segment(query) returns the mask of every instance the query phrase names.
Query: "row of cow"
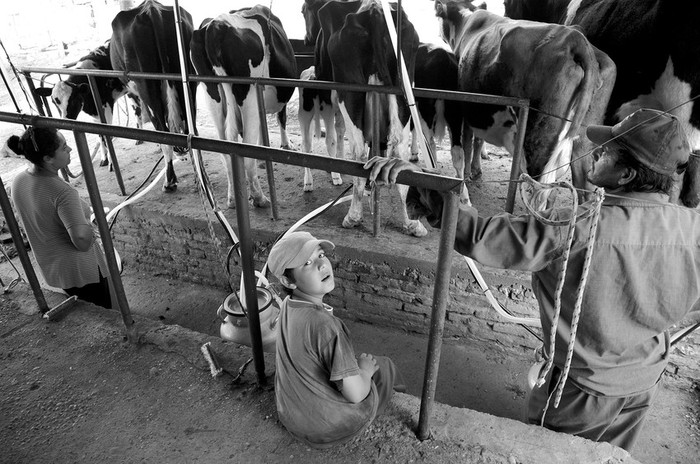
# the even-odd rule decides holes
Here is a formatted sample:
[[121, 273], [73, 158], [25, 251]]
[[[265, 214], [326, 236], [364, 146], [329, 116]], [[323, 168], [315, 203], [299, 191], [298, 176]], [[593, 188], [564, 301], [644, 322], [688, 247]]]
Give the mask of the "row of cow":
[[[525, 171], [545, 182], [553, 180], [571, 165], [574, 185], [585, 188], [589, 158], [583, 155], [591, 148], [581, 134], [587, 125], [610, 121], [621, 105], [653, 105], [641, 87], [635, 92], [619, 79], [631, 72], [622, 68], [628, 63], [601, 44], [591, 45], [586, 36], [595, 37], [592, 18], [582, 30], [568, 26], [510, 19], [479, 9], [466, 0], [435, 0], [435, 12], [441, 22], [441, 34], [451, 50], [421, 42], [409, 19], [403, 14], [400, 46], [409, 76], [417, 87], [511, 96], [530, 99], [531, 110], [524, 139]], [[399, 85], [397, 63], [380, 0], [337, 1], [305, 0], [302, 12], [307, 25], [306, 43], [315, 46], [315, 66], [301, 73], [301, 78], [352, 84]], [[180, 8], [183, 41], [191, 59], [187, 71], [209, 76], [297, 78], [295, 54], [279, 19], [266, 7], [257, 5], [207, 19], [194, 31], [190, 14]], [[378, 109], [365, 93], [342, 90], [326, 91], [301, 88], [299, 118], [304, 152], [309, 150], [314, 121], [325, 119], [328, 155], [344, 157], [344, 137], [353, 160], [365, 160], [374, 125], [379, 126], [380, 148], [390, 156], [416, 159], [416, 149], [409, 149], [409, 110], [405, 97], [380, 93]], [[472, 140], [482, 139], [513, 152], [517, 120], [514, 108], [417, 98], [423, 127], [429, 141], [449, 130], [452, 156], [459, 176], [479, 175], [479, 156], [472, 156]], [[113, 69], [131, 72], [179, 73], [180, 69], [173, 8], [148, 0], [135, 9], [121, 12], [112, 20], [113, 34], [105, 52]], [[259, 144], [260, 137], [257, 97], [249, 84], [207, 84], [204, 94], [220, 138]], [[135, 79], [127, 84], [115, 79], [101, 79], [101, 97], [111, 111], [115, 99], [129, 90], [138, 96], [156, 130], [186, 131], [183, 88], [175, 82]], [[569, 17], [590, 17], [594, 11], [604, 11], [630, 24], [634, 13], [648, 21], [648, 11], [639, 9], [634, 0], [622, 12], [613, 7], [614, 0], [560, 0], [568, 5]], [[288, 146], [285, 128], [286, 106], [294, 90], [290, 87], [265, 86], [265, 107], [268, 113], [278, 113], [283, 146]], [[69, 80], [54, 88], [53, 100], [67, 117], [76, 117], [74, 99], [82, 99], [89, 107], [81, 86]], [[677, 76], [692, 89], [698, 78], [697, 63], [679, 65], [676, 57], [667, 55], [666, 78]], [[660, 108], [667, 109], [684, 94], [661, 78], [650, 89]], [[351, 207], [342, 224], [352, 228], [362, 222], [363, 179], [355, 179]], [[269, 204], [257, 180], [257, 162], [245, 162], [250, 194], [256, 207]], [[507, 15], [527, 14], [527, 3], [554, 5], [556, 1], [505, 0]], [[411, 221], [403, 208], [403, 224], [405, 232], [419, 237], [428, 233], [419, 221]], [[172, 149], [164, 146], [168, 167], [164, 190], [176, 188]], [[684, 190], [683, 202], [695, 206], [698, 201], [697, 184]], [[700, 121], [691, 105], [680, 114], [687, 114], [689, 132]], [[669, 0], [644, 0], [657, 6], [654, 11], [661, 17], [664, 4], [668, 9]], [[227, 164], [229, 205], [233, 205], [232, 168]], [[305, 191], [314, 188], [309, 170], [305, 174]], [[398, 12], [393, 4], [391, 14], [396, 25]], [[405, 187], [398, 190], [405, 200]], [[690, 136], [697, 146], [700, 138]], [[343, 181], [334, 175], [334, 184]]]

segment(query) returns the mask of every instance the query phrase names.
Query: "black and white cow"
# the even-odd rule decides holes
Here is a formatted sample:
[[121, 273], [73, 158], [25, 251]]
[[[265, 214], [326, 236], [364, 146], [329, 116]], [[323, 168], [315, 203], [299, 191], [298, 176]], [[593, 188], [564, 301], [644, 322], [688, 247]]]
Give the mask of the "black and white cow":
[[[343, 119], [337, 106], [331, 103], [337, 100], [331, 99], [330, 103], [325, 101], [319, 94], [320, 90], [308, 88], [299, 88], [299, 99], [298, 118], [300, 127], [302, 143], [302, 152], [307, 153], [312, 153], [312, 144], [314, 137], [319, 138], [322, 132], [320, 123], [322, 119], [326, 130], [325, 143], [328, 156], [332, 158], [344, 159], [344, 140], [345, 128]], [[304, 168], [304, 182], [303, 191], [308, 192], [313, 191], [313, 177], [311, 169]], [[317, 80], [315, 73], [315, 67], [312, 66], [301, 72], [300, 79], [308, 81]], [[338, 172], [331, 172], [332, 185], [342, 185], [343, 180]]]
[[[700, 32], [697, 21], [700, 16], [700, 2], [689, 0], [575, 0], [570, 3], [565, 24], [574, 25], [580, 28], [592, 43], [610, 56], [617, 66], [617, 76], [606, 114], [606, 120], [611, 123], [624, 116], [625, 106], [630, 107], [626, 113], [656, 100], [658, 109], [666, 110], [677, 116], [683, 124], [693, 150], [700, 154], [700, 105], [695, 99], [700, 93]], [[694, 208], [700, 204], [700, 157], [691, 156], [679, 195], [681, 203]], [[622, 107], [623, 113], [615, 117]]]
[[[416, 97], [416, 104], [420, 117], [424, 135], [432, 152], [436, 154], [436, 139], [440, 140], [444, 137], [445, 132], [449, 132], [451, 144], [451, 158], [458, 178], [477, 179], [481, 176], [479, 158], [484, 143], [479, 139], [474, 140], [474, 155], [470, 166], [465, 166], [465, 150], [472, 150], [472, 140], [467, 140], [463, 128], [464, 119], [460, 102], [448, 99], [439, 99], [423, 97]], [[454, 91], [458, 91], [458, 63], [455, 55], [444, 47], [436, 44], [420, 43], [416, 55], [414, 87], [419, 88]], [[418, 133], [414, 132], [411, 146], [412, 160], [417, 160], [419, 150]], [[461, 195], [461, 201], [468, 201], [468, 194], [465, 185]]]
[[[571, 162], [581, 152], [588, 149], [591, 144], [580, 133], [587, 125], [600, 123], [614, 82], [615, 66], [608, 56], [594, 48], [578, 30], [565, 26], [527, 21], [516, 21], [476, 8], [468, 0], [435, 0], [436, 13], [441, 23], [441, 35], [459, 58], [459, 87], [461, 91], [525, 98], [529, 99], [532, 109], [529, 113], [523, 146], [524, 152], [525, 171], [542, 182], [552, 182], [558, 178], [571, 166], [574, 186], [586, 188], [587, 157]], [[471, 103], [464, 103], [465, 118], [477, 136], [496, 146], [504, 146], [513, 154], [517, 119], [513, 109], [509, 107]]]
[[522, 19], [534, 21], [563, 24], [566, 18], [567, 8], [571, 0], [504, 0], [504, 11], [506, 16], [512, 19]]
[[[550, 10], [539, 13], [552, 18], [560, 18], [558, 22], [578, 27], [593, 45], [609, 55], [617, 67], [617, 77], [605, 115], [605, 124], [614, 124], [638, 107], [650, 107], [671, 112], [680, 119], [690, 140], [691, 147], [696, 153], [700, 152], [700, 104], [693, 100], [700, 92], [700, 31], [697, 26], [697, 20], [700, 16], [700, 2], [689, 0], [551, 0], [544, 5], [538, 4], [538, 10], [548, 5]], [[683, 179], [680, 200], [685, 206], [696, 207], [700, 202], [700, 162], [697, 156], [692, 156]], [[541, 2], [535, 0], [505, 0], [505, 12], [508, 17], [537, 20], [530, 5]], [[568, 9], [562, 18], [558, 13], [563, 7]]]
[[[319, 76], [327, 75], [330, 66], [334, 81], [347, 84], [398, 85], [397, 61], [381, 5], [375, 0], [352, 2], [329, 2], [317, 11], [322, 29], [317, 41], [316, 71]], [[367, 160], [367, 143], [371, 140], [374, 124], [379, 124], [380, 147], [390, 155], [408, 160], [410, 156], [409, 141], [410, 137], [409, 110], [406, 100], [402, 96], [379, 94], [379, 108], [373, 108], [371, 95], [366, 93], [337, 90], [338, 106], [344, 118], [350, 153], [357, 162]], [[403, 14], [400, 46], [409, 75], [412, 82], [415, 63], [415, 56], [419, 43], [418, 35], [407, 17]], [[351, 206], [343, 221], [343, 227], [350, 228], [362, 223], [362, 199], [364, 195], [366, 179], [355, 178]], [[420, 237], [427, 234], [425, 227], [418, 221], [409, 219], [405, 205], [407, 186], [398, 185], [401, 198], [401, 211], [404, 233]], [[396, 24], [396, 13], [394, 4], [392, 15]], [[374, 120], [375, 109], [379, 115], [379, 121]]]
[[[265, 6], [258, 5], [251, 8], [245, 8], [220, 15], [216, 19], [205, 20], [199, 29], [194, 32], [191, 44], [191, 58], [198, 75], [210, 75], [239, 77], [280, 78], [296, 79], [297, 73], [293, 49], [280, 20]], [[206, 92], [201, 92], [206, 99], [220, 138], [236, 142], [241, 134], [244, 143], [261, 144], [261, 135], [258, 102], [254, 87], [250, 84], [214, 84], [206, 83]], [[282, 147], [289, 147], [286, 131], [286, 106], [295, 88], [266, 85], [264, 89], [265, 110], [269, 113], [276, 113], [279, 121]], [[245, 159], [246, 173], [253, 204], [258, 207], [269, 206], [269, 200], [262, 191], [257, 173], [257, 160]], [[230, 156], [223, 155], [227, 167], [228, 181], [228, 206], [234, 207], [233, 173]]]
[[[320, 121], [323, 120], [326, 130], [325, 144], [329, 157], [344, 159], [344, 145], [345, 125], [337, 104], [337, 99], [334, 91], [300, 87], [299, 92], [299, 103], [298, 116], [302, 140], [302, 152], [311, 153], [313, 136], [320, 137], [321, 133]], [[327, 3], [334, 0], [305, 0], [302, 6], [302, 14], [305, 21], [306, 31], [304, 39], [305, 45], [316, 45], [321, 28], [318, 16], [318, 10]], [[326, 73], [322, 76], [317, 75], [315, 66], [303, 71], [299, 78], [303, 80], [332, 80], [332, 69], [329, 67], [325, 69]], [[312, 171], [308, 168], [304, 169], [304, 191], [313, 191], [313, 180]], [[342, 177], [337, 173], [331, 173], [332, 183], [336, 185], [342, 185]]]
[[[43, 87], [36, 90], [38, 94], [46, 97], [50, 96], [58, 110], [61, 117], [75, 120], [82, 111], [99, 123], [99, 116], [88, 80], [88, 76], [76, 75], [71, 75], [51, 87]], [[124, 95], [128, 95], [132, 101], [132, 107], [137, 118], [137, 127], [141, 128], [140, 105], [137, 98], [119, 78], [103, 77], [95, 77], [95, 82], [103, 108], [106, 123], [111, 125], [116, 101]], [[74, 65], [75, 69], [93, 70], [113, 70], [110, 60], [110, 40], [98, 47], [83, 57]], [[105, 167], [108, 163], [107, 150], [103, 140], [102, 145], [102, 157], [100, 165]]]
[[[110, 61], [115, 70], [131, 72], [180, 74], [181, 73], [178, 43], [174, 17], [174, 7], [163, 5], [154, 0], [146, 0], [136, 8], [119, 12], [112, 21], [113, 32], [110, 47]], [[156, 130], [177, 133], [187, 133], [187, 124], [185, 114], [185, 97], [182, 85], [179, 81], [166, 81], [138, 78], [132, 78], [132, 84], [142, 103], [142, 107]], [[174, 191], [177, 187], [177, 179], [173, 166], [173, 150], [171, 146], [161, 145], [166, 161], [166, 176], [163, 186], [164, 191]], [[181, 29], [185, 47], [189, 46], [193, 30], [191, 14], [180, 7]], [[193, 96], [196, 89], [196, 83], [190, 83], [190, 91]], [[192, 67], [189, 59], [186, 68], [188, 73], [192, 73]], [[184, 55], [189, 56], [188, 48]]]

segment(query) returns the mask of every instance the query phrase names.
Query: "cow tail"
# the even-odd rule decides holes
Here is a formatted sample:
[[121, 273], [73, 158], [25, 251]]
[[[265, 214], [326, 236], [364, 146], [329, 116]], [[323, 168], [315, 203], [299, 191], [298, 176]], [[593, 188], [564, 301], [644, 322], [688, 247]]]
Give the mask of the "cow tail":
[[599, 84], [599, 76], [598, 63], [593, 49], [583, 35], [578, 31], [572, 31], [579, 36], [573, 53], [573, 61], [582, 68], [584, 73], [583, 79], [579, 85], [575, 94], [569, 106], [568, 113], [571, 117], [571, 124], [566, 137], [575, 137], [584, 121], [589, 108], [593, 100], [593, 96]]

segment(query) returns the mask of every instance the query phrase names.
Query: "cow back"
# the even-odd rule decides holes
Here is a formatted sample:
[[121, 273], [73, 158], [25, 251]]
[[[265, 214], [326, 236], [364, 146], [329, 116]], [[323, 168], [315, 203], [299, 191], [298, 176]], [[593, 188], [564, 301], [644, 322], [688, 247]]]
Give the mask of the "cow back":
[[[174, 16], [174, 7], [164, 6], [154, 0], [146, 0], [136, 8], [119, 12], [112, 21], [113, 32], [111, 42], [110, 60], [114, 69], [129, 72], [181, 73], [179, 48]], [[167, 130], [167, 108], [163, 98], [162, 85], [170, 85], [154, 79], [133, 79], [140, 97], [149, 111], [152, 121], [158, 130]], [[186, 10], [180, 7], [181, 29], [185, 49], [184, 56], [189, 58], [189, 46], [193, 32], [192, 17]], [[176, 85], [181, 114], [184, 115], [184, 92], [181, 86]], [[192, 67], [188, 58], [186, 65], [187, 73], [193, 72]]]
[[[374, 83], [392, 86], [399, 85], [399, 76], [395, 51], [388, 32], [382, 9], [378, 2], [369, 1], [363, 3], [357, 12], [347, 14], [340, 28], [332, 30], [338, 23], [338, 17], [328, 28], [324, 21], [323, 12], [334, 3], [329, 3], [319, 11], [323, 32], [328, 37], [327, 48], [333, 71], [333, 80], [340, 83], [359, 84], [368, 84], [372, 78]], [[355, 125], [363, 130], [366, 139], [370, 138], [374, 121], [365, 111], [365, 93], [338, 90], [338, 101], [344, 102], [350, 117]], [[419, 43], [418, 36], [412, 24], [404, 14], [402, 19], [401, 42], [401, 49], [409, 76], [409, 81], [413, 81], [415, 58]], [[380, 102], [380, 136], [383, 140], [387, 134], [389, 115], [386, 111], [387, 105]], [[399, 122], [405, 124], [409, 119], [409, 110], [404, 97], [397, 96]], [[397, 21], [397, 12], [394, 4], [392, 10], [393, 28]], [[387, 100], [387, 95], [380, 95], [380, 100]], [[346, 5], [341, 3], [336, 6]]]

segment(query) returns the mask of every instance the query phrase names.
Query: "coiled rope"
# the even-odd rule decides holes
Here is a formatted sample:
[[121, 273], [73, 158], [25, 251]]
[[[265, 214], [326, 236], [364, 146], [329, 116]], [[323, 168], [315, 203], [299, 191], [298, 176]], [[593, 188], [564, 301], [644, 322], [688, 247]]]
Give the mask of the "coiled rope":
[[[595, 197], [592, 201], [592, 208], [586, 208], [579, 211], [579, 207], [577, 190], [568, 182], [545, 185], [535, 181], [526, 174], [521, 174], [521, 195], [525, 206], [531, 215], [544, 224], [555, 226], [567, 226], [567, 237], [562, 256], [562, 265], [558, 275], [554, 298], [554, 312], [550, 329], [550, 339], [545, 367], [541, 370], [536, 383], [538, 387], [542, 386], [553, 365], [557, 330], [561, 313], [561, 298], [569, 262], [569, 258], [574, 237], [577, 221], [591, 218], [591, 222], [586, 240], [586, 251], [584, 263], [577, 290], [575, 303], [572, 314], [570, 338], [568, 344], [565, 365], [558, 381], [554, 406], [558, 407], [566, 380], [569, 372], [572, 360], [578, 324], [581, 315], [583, 293], [586, 285], [600, 212], [604, 196], [604, 189], [596, 188], [594, 192]], [[545, 217], [534, 205], [546, 202], [553, 188], [566, 188], [571, 194], [571, 213], [568, 220], [558, 220]], [[549, 406], [550, 396], [545, 407], [542, 422]]]

